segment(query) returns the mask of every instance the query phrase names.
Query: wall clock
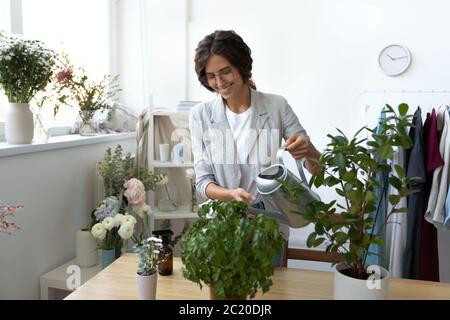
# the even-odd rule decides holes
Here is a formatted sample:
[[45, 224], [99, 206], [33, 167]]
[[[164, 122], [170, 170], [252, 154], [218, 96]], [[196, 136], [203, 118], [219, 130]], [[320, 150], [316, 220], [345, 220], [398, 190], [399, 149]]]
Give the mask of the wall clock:
[[404, 46], [396, 44], [392, 44], [387, 46], [383, 49], [381, 51], [378, 58], [378, 62], [381, 69], [386, 75], [391, 76], [397, 76], [405, 72], [409, 67], [411, 63], [411, 55], [409, 50]]

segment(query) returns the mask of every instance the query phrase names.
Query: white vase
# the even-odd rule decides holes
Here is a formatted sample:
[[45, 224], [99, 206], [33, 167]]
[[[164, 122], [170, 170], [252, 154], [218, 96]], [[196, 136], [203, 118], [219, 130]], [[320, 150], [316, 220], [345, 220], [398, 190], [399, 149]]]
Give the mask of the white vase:
[[148, 276], [144, 276], [137, 274], [136, 275], [138, 290], [138, 294], [140, 299], [143, 300], [155, 300], [156, 298], [157, 281], [158, 273], [156, 272]]
[[33, 115], [29, 107], [29, 103], [9, 103], [8, 105], [5, 122], [5, 133], [6, 141], [11, 144], [29, 144], [32, 142], [33, 138], [34, 125], [33, 120]]
[[385, 268], [374, 265], [368, 267], [368, 273], [376, 272], [367, 280], [363, 280], [350, 277], [342, 273], [342, 270], [346, 269], [346, 265], [342, 263], [336, 265], [334, 281], [334, 300], [384, 300], [388, 299], [389, 293], [389, 273]]
[[79, 267], [91, 267], [97, 264], [98, 255], [97, 250], [97, 243], [90, 231], [78, 230], [76, 238], [76, 262]]

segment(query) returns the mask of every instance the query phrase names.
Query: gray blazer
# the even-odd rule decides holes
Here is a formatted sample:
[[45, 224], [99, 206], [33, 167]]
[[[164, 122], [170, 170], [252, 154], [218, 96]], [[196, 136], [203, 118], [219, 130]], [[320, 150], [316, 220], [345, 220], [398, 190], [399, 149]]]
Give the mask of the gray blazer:
[[241, 173], [241, 166], [236, 160], [236, 152], [247, 152], [250, 165], [245, 167], [250, 169], [255, 178], [260, 171], [274, 163], [276, 152], [281, 144], [282, 138], [286, 139], [294, 134], [304, 135], [309, 139], [304, 129], [286, 99], [278, 95], [264, 93], [251, 89], [251, 106], [253, 110], [251, 122], [252, 134], [248, 143], [248, 150], [236, 150], [225, 111], [226, 107], [220, 95], [213, 100], [196, 105], [191, 111], [189, 123], [192, 141], [192, 150], [194, 158], [194, 167], [196, 175], [196, 190], [203, 200], [208, 200], [205, 191], [208, 183], [215, 183], [223, 188], [234, 189], [240, 187]]

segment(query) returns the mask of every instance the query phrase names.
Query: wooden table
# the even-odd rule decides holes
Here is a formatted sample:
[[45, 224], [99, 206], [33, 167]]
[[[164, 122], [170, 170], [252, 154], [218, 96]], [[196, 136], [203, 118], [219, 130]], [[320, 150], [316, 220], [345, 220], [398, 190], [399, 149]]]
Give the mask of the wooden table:
[[[138, 299], [136, 279], [137, 255], [127, 253], [123, 255], [112, 264], [90, 279], [86, 283], [65, 298], [69, 300], [89, 299], [110, 299], [117, 300]], [[276, 268], [273, 277], [273, 285], [266, 294], [258, 293], [254, 299], [270, 299], [274, 300], [281, 299], [285, 300], [294, 299], [333, 299], [333, 273], [329, 272], [305, 270], [288, 268]], [[181, 274], [181, 262], [180, 258], [174, 258], [174, 271], [172, 276], [158, 276], [157, 291], [157, 299], [165, 299], [170, 300], [175, 299], [184, 300], [209, 299], [209, 290], [205, 286], [201, 291], [198, 285], [183, 278]], [[450, 284], [391, 278], [390, 283], [390, 299], [450, 299]]]

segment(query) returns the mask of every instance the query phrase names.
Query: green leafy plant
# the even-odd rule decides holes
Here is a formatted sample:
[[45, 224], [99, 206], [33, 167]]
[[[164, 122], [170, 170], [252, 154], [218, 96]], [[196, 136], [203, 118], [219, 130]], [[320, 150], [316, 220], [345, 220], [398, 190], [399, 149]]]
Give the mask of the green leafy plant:
[[44, 89], [49, 81], [54, 71], [56, 55], [54, 51], [46, 48], [42, 42], [35, 40], [27, 40], [18, 35], [8, 35], [0, 33], [0, 87], [3, 89], [10, 103], [29, 103], [36, 93]]
[[202, 284], [212, 286], [217, 300], [232, 296], [247, 297], [253, 298], [259, 289], [266, 293], [272, 284], [271, 277], [274, 271], [273, 260], [281, 249], [283, 244], [283, 239], [276, 222], [263, 215], [259, 215], [252, 219], [247, 218], [247, 205], [243, 202], [233, 201], [229, 202], [217, 201], [210, 201], [201, 206], [198, 211], [199, 218], [191, 226], [181, 240], [182, 260], [184, 265], [182, 271], [185, 278], [198, 284], [202, 288]]
[[[361, 279], [367, 279], [366, 263], [368, 256], [376, 253], [370, 251], [371, 246], [384, 245], [380, 232], [386, 225], [392, 213], [405, 213], [407, 208], [398, 208], [399, 201], [413, 192], [410, 187], [414, 184], [415, 180], [406, 176], [404, 169], [399, 164], [392, 168], [391, 161], [393, 157], [395, 147], [411, 148], [412, 143], [407, 131], [411, 124], [411, 115], [407, 115], [408, 105], [400, 104], [398, 108], [399, 114], [395, 112], [391, 106], [387, 105], [384, 110], [384, 115], [380, 120], [377, 130], [363, 127], [350, 139], [338, 129], [340, 135], [327, 135], [331, 140], [318, 162], [324, 169], [321, 173], [312, 176], [309, 184], [319, 187], [324, 186], [333, 187], [339, 197], [343, 198], [344, 205], [339, 204], [336, 200], [326, 203], [320, 201], [309, 204], [304, 212], [297, 212], [307, 220], [315, 224], [315, 229], [307, 239], [307, 247], [316, 247], [327, 242], [326, 252], [342, 254], [348, 269], [348, 275]], [[380, 209], [380, 193], [388, 184], [395, 188], [398, 192], [389, 196], [388, 200], [393, 207], [382, 219], [383, 223], [380, 229], [375, 228], [375, 222], [381, 214]], [[301, 190], [297, 188], [292, 188], [289, 190], [293, 196], [293, 202]], [[385, 187], [380, 183], [379, 177], [384, 174], [387, 180]], [[360, 134], [367, 131], [371, 138], [359, 138]], [[338, 210], [341, 216], [337, 220], [335, 214]]]
[[124, 155], [122, 145], [117, 145], [113, 152], [111, 148], [106, 149], [103, 159], [99, 164], [99, 172], [103, 179], [104, 188], [106, 197], [111, 196], [118, 196], [123, 194], [124, 188], [123, 184], [127, 179], [136, 178], [142, 181], [147, 191], [150, 190], [154, 191], [159, 182], [165, 179], [166, 175], [165, 173], [154, 173], [141, 168], [134, 168], [134, 161], [130, 152]]

